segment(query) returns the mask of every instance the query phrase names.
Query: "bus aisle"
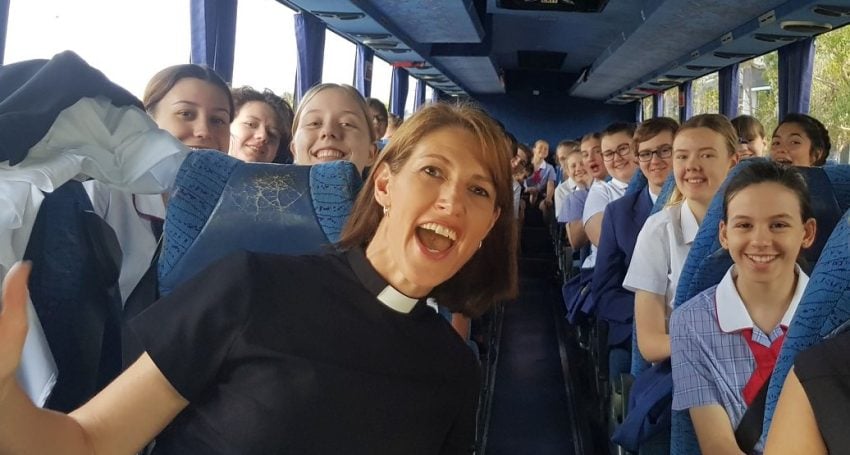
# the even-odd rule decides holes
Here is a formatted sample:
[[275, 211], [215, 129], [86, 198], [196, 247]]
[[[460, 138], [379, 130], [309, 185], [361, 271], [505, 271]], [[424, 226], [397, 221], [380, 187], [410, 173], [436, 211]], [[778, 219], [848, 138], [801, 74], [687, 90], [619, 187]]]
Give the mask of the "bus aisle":
[[574, 376], [569, 371], [568, 349], [560, 333], [562, 325], [558, 319], [563, 317], [560, 288], [554, 279], [556, 262], [547, 229], [542, 224], [540, 212], [529, 210], [526, 214], [526, 223], [522, 233], [522, 250], [520, 254], [520, 295], [517, 301], [505, 304], [490, 416], [482, 451], [488, 455], [541, 454], [581, 454], [594, 452], [583, 447], [587, 444], [587, 425], [574, 417], [577, 404], [571, 378], [565, 381], [565, 377]]

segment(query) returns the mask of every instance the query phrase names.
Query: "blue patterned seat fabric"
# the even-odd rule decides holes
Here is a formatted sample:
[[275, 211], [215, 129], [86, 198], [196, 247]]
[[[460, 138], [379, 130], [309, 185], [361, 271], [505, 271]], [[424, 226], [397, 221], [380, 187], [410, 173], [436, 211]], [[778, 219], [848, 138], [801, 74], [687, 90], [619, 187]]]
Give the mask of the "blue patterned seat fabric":
[[630, 194], [642, 191], [646, 187], [648, 182], [646, 178], [640, 169], [637, 169], [632, 177], [629, 182], [625, 194]]
[[217, 259], [237, 250], [284, 254], [307, 254], [320, 252], [337, 241], [362, 182], [354, 166], [346, 161], [312, 166], [280, 165], [245, 163], [218, 152], [200, 151], [191, 154], [182, 165], [176, 180], [176, 188], [169, 205], [164, 230], [164, 243], [158, 266], [160, 292], [164, 295]]

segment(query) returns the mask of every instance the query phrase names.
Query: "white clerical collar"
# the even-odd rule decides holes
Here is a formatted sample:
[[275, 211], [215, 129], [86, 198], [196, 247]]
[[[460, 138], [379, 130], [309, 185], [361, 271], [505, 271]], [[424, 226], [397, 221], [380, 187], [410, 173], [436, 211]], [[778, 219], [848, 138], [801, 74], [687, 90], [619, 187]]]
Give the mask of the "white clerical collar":
[[406, 314], [410, 313], [417, 303], [418, 299], [411, 298], [403, 294], [388, 284], [377, 296], [377, 299], [388, 307], [398, 312]]
[[[735, 286], [733, 278], [734, 265], [727, 272], [716, 288], [715, 297], [716, 312], [719, 326], [723, 332], [730, 333], [746, 329], [753, 328], [754, 324]], [[787, 328], [790, 324], [797, 307], [809, 280], [808, 276], [796, 265], [797, 284], [790, 303], [779, 325]]]

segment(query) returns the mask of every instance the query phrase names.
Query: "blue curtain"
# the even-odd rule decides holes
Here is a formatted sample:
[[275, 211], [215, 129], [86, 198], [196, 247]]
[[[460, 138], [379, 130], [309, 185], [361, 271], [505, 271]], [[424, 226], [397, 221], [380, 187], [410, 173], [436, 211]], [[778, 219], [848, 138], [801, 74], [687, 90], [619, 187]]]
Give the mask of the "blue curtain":
[[643, 122], [643, 103], [640, 99], [635, 102], [636, 108], [635, 119], [636, 123], [640, 123]]
[[5, 48], [5, 44], [7, 32], [8, 19], [10, 0], [0, 0], [0, 65], [2, 65], [4, 61]]
[[687, 81], [679, 86], [679, 122], [683, 123], [693, 116], [692, 82], [693, 81]]
[[718, 79], [719, 89], [719, 113], [724, 115], [730, 119], [736, 117], [738, 113], [739, 93], [739, 66], [738, 63], [725, 67], [719, 71]]
[[663, 93], [658, 93], [653, 96], [652, 100], [653, 102], [653, 117], [655, 118], [664, 116], [664, 102]]
[[373, 69], [374, 51], [370, 48], [358, 43], [356, 51], [354, 82], [354, 86], [363, 96], [367, 98], [371, 96], [372, 69]]
[[392, 71], [391, 88], [390, 112], [404, 119], [404, 112], [408, 91], [408, 71], [402, 68], [396, 68], [394, 67]]
[[432, 93], [431, 103], [438, 103], [440, 100], [440, 90], [433, 88]]
[[789, 113], [809, 113], [812, 79], [814, 56], [814, 38], [808, 38], [778, 49], [779, 94], [778, 98], [779, 108], [779, 118], [781, 119]]
[[415, 86], [414, 101], [413, 112], [416, 112], [422, 108], [425, 103], [425, 97], [426, 85], [423, 80], [419, 79], [418, 78]]
[[310, 88], [321, 83], [322, 74], [325, 37], [325, 31], [326, 27], [324, 23], [310, 14], [300, 13], [294, 15], [296, 39], [298, 54], [296, 76], [295, 98], [296, 104]]
[[191, 14], [191, 63], [205, 65], [213, 69], [228, 83], [232, 81], [236, 24], [237, 0], [191, 0], [190, 10]]

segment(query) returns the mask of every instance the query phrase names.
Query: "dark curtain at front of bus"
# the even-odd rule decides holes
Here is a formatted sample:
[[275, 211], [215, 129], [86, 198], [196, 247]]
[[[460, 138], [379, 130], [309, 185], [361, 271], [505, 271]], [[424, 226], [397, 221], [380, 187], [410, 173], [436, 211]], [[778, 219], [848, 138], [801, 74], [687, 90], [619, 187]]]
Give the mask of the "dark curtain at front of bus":
[[367, 98], [371, 96], [371, 88], [372, 74], [374, 55], [374, 51], [370, 48], [358, 43], [356, 53], [354, 83], [355, 88], [360, 92], [363, 97]]
[[653, 102], [653, 117], [656, 118], [664, 116], [664, 100], [663, 93], [658, 93], [653, 96], [652, 100]]
[[300, 13], [294, 15], [295, 21], [295, 29], [298, 55], [296, 77], [295, 98], [296, 104], [310, 88], [321, 83], [323, 63], [325, 36], [326, 27], [324, 23], [310, 14]]
[[731, 119], [737, 116], [739, 97], [739, 65], [736, 63], [720, 70], [718, 75], [719, 95], [719, 113]]
[[778, 50], [779, 94], [778, 100], [779, 106], [779, 119], [790, 113], [809, 113], [814, 57], [814, 38], [808, 38], [783, 47]]
[[7, 34], [8, 19], [10, 0], [0, 0], [0, 65], [2, 65], [4, 61], [6, 36]]
[[390, 112], [404, 119], [404, 112], [408, 91], [408, 73], [405, 69], [394, 67], [392, 71], [391, 88], [391, 93]]
[[237, 0], [191, 0], [191, 63], [208, 66], [214, 70], [228, 83], [232, 82], [236, 24]]
[[693, 114], [692, 84], [692, 81], [687, 81], [679, 86], [679, 120], [680, 124], [688, 120]]
[[415, 86], [414, 101], [413, 112], [416, 112], [422, 108], [425, 103], [425, 84], [423, 80], [419, 79], [418, 78]]
[[635, 115], [635, 120], [638, 124], [643, 122], [643, 105], [642, 100], [637, 100], [635, 103], [636, 112]]

